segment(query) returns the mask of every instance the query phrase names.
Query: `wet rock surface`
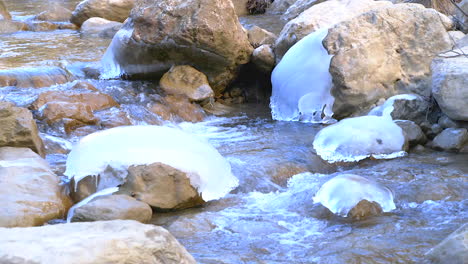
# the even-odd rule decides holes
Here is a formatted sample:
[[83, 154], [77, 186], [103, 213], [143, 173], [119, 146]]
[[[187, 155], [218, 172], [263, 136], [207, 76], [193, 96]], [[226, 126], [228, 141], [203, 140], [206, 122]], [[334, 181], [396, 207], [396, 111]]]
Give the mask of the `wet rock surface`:
[[183, 66], [176, 66], [172, 67], [169, 71], [162, 76], [159, 83], [161, 87], [167, 94], [178, 95], [182, 95], [187, 97], [192, 101], [203, 101], [210, 98], [214, 98], [214, 93], [209, 84], [206, 76], [202, 73], [198, 71], [194, 68], [190, 66], [185, 65]]
[[71, 21], [72, 22], [80, 27], [87, 19], [94, 17], [100, 17], [108, 20], [120, 22], [124, 22], [127, 18], [129, 16], [130, 12], [134, 5], [135, 0], [103, 0], [105, 1], [97, 0], [86, 0], [81, 2], [76, 7], [72, 14]]
[[463, 147], [468, 141], [468, 134], [467, 129], [463, 128], [446, 128], [438, 135], [434, 138], [433, 145], [436, 149], [440, 149], [450, 151], [458, 151], [463, 148]]

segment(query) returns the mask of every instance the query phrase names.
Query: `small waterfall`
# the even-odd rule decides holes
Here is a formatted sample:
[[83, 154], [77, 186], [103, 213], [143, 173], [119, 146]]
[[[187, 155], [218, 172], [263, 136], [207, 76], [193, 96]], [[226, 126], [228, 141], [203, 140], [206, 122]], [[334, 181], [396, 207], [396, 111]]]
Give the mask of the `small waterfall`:
[[290, 48], [281, 61], [275, 68], [271, 78], [273, 87], [270, 107], [271, 107], [273, 119], [285, 121], [297, 121], [317, 123], [324, 123], [332, 121], [332, 110], [334, 99], [330, 92], [332, 85], [332, 78], [329, 72], [329, 67], [332, 56], [328, 54], [327, 50], [323, 47], [322, 42], [328, 33], [328, 28], [323, 28], [305, 37]]
[[119, 187], [110, 187], [112, 188], [107, 188], [97, 192], [89, 196], [83, 200], [71, 207], [68, 212], [66, 221], [68, 222], [66, 223], [70, 223], [72, 218], [73, 218], [75, 210], [80, 207], [85, 205], [95, 198], [101, 196], [109, 195], [114, 193], [118, 191], [119, 189]]
[[116, 58], [116, 53], [118, 49], [122, 44], [127, 42], [131, 37], [133, 33], [133, 30], [125, 29], [123, 28], [116, 33], [111, 43], [107, 49], [101, 60], [102, 69], [100, 79], [115, 79], [120, 77], [125, 74], [125, 73], [120, 64]]

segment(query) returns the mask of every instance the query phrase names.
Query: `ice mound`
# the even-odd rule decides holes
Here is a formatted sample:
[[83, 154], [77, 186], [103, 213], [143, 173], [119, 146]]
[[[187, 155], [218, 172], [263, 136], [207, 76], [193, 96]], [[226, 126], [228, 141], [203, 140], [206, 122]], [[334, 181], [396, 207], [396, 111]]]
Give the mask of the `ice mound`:
[[335, 177], [323, 184], [313, 199], [314, 203], [320, 203], [327, 208], [333, 213], [344, 217], [348, 215], [349, 211], [358, 204], [361, 200], [365, 200], [378, 203], [384, 212], [388, 212], [396, 209], [393, 199], [393, 194], [391, 190], [386, 187], [360, 176], [351, 174], [344, 174]]
[[390, 117], [368, 116], [362, 116], [360, 117], [350, 118], [344, 119], [337, 123], [324, 128], [318, 132], [313, 142], [313, 146], [317, 153], [321, 158], [330, 162], [354, 162], [362, 160], [371, 156], [378, 159], [387, 159], [399, 157], [406, 155], [404, 150], [405, 142], [405, 138], [402, 129], [392, 121]]
[[413, 100], [417, 100], [420, 98], [416, 95], [412, 94], [399, 94], [401, 95], [396, 95], [389, 98], [385, 101], [385, 103], [372, 109], [369, 113], [368, 115], [379, 116], [386, 116], [391, 118], [391, 115], [394, 109], [394, 102], [397, 100], [406, 100], [410, 101]]
[[199, 177], [190, 178], [191, 185], [197, 188], [203, 199], [207, 201], [221, 198], [238, 186], [238, 179], [232, 174], [230, 165], [211, 144], [175, 128], [159, 126], [128, 126], [114, 128], [94, 133], [82, 138], [69, 154], [66, 164], [66, 170], [65, 174], [69, 179], [73, 178], [77, 182], [89, 175], [101, 175], [101, 182], [97, 191], [124, 183], [128, 167], [132, 165], [141, 165], [159, 162], [166, 164], [186, 173], [193, 173]]
[[272, 93], [270, 107], [271, 107], [273, 119], [285, 121], [322, 122], [326, 122], [332, 119], [333, 114], [332, 110], [334, 99], [330, 92], [332, 84], [332, 78], [329, 72], [329, 67], [332, 56], [331, 57], [321, 43], [328, 33], [328, 29], [324, 28], [310, 34], [291, 47], [273, 71], [271, 79], [272, 83]]

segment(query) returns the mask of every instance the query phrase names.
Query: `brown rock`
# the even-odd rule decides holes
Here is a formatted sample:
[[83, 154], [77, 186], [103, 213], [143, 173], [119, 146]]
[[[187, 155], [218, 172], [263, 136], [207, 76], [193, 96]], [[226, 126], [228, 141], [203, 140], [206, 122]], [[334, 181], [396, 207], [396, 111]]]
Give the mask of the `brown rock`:
[[43, 157], [45, 156], [45, 149], [42, 141], [38, 134], [37, 126], [31, 112], [25, 108], [16, 107], [12, 104], [7, 102], [0, 102], [0, 122], [1, 126], [0, 133], [0, 147], [6, 146], [17, 147], [26, 147], [31, 149]]
[[178, 95], [182, 95], [188, 97], [192, 101], [202, 101], [213, 97], [214, 93], [209, 84], [206, 75], [198, 71], [194, 68], [190, 66], [185, 65], [181, 66], [177, 66], [171, 67], [171, 69], [162, 76], [159, 83], [162, 89], [168, 94]]
[[152, 210], [148, 204], [137, 200], [127, 195], [108, 195], [106, 196], [101, 196], [94, 199], [88, 203], [80, 207], [76, 208], [73, 216], [71, 220], [73, 222], [107, 221], [112, 220], [134, 220], [143, 223], [148, 223], [152, 216]]
[[247, 4], [248, 0], [231, 0], [234, 6], [235, 11], [237, 16], [240, 16], [238, 17], [249, 15], [249, 13], [247, 9]]
[[324, 46], [333, 57], [331, 61], [330, 70], [333, 81], [332, 93], [335, 98], [333, 110], [337, 118], [343, 117], [363, 107], [367, 107], [382, 98], [386, 98], [398, 93], [414, 93], [424, 96], [430, 96], [430, 65], [433, 58], [440, 52], [451, 48], [451, 42], [447, 33], [443, 20], [448, 18], [432, 9], [427, 9], [420, 5], [408, 4], [399, 4], [370, 11], [341, 23], [330, 29], [328, 35], [324, 40]]
[[4, 147], [0, 149], [0, 162], [3, 164], [0, 167], [0, 191], [2, 194], [2, 205], [0, 208], [0, 226], [5, 227], [18, 227], [37, 226], [45, 223], [50, 220], [64, 217], [68, 208], [71, 204], [68, 198], [63, 194], [59, 184], [59, 179], [50, 169], [47, 162], [29, 149], [25, 148]]
[[106, 128], [111, 128], [121, 126], [133, 125], [132, 124], [130, 120], [127, 116], [127, 114], [118, 108], [114, 107], [115, 108], [112, 108], [96, 112], [94, 114], [99, 120], [101, 127]]
[[38, 98], [32, 105], [32, 109], [37, 110], [46, 104], [52, 102], [56, 102], [77, 103], [89, 107], [91, 111], [95, 111], [109, 108], [119, 106], [117, 102], [109, 95], [98, 92], [92, 92], [86, 93], [66, 91], [49, 91], [40, 94]]
[[72, 13], [71, 10], [68, 9], [58, 4], [52, 4], [49, 8], [48, 10], [42, 12], [36, 16], [35, 17], [36, 20], [49, 21], [69, 21], [71, 17]]
[[0, 18], [0, 33], [3, 34], [13, 33], [15, 32], [28, 30], [28, 26], [26, 23], [17, 21], [7, 20], [1, 20]]
[[35, 21], [28, 23], [28, 30], [33, 31], [39, 32], [40, 31], [51, 31], [55, 30], [59, 28], [59, 26], [58, 24], [47, 21]]
[[72, 89], [83, 89], [98, 92], [98, 90], [95, 86], [88, 82], [84, 81], [79, 81], [70, 88]]
[[124, 263], [167, 264], [196, 264], [195, 260], [175, 238], [164, 228], [152, 225], [146, 225], [135, 221], [125, 220], [115, 220], [113, 221], [103, 221], [87, 223], [77, 223], [52, 225], [30, 228], [0, 228], [0, 263], [36, 263], [59, 264], [67, 263], [72, 264], [104, 264], [113, 263], [120, 264]]
[[[66, 102], [57, 101], [53, 102], [49, 102], [40, 110], [40, 114], [39, 118], [45, 120], [49, 125], [59, 121], [65, 118], [75, 120], [84, 124], [96, 124], [98, 120], [95, 117], [90, 106], [79, 103], [74, 103]], [[72, 126], [77, 124], [68, 124]]]
[[108, 20], [120, 22], [124, 22], [127, 18], [129, 16], [130, 12], [134, 5], [135, 0], [85, 0], [80, 2], [72, 13], [71, 22], [79, 26], [81, 26], [84, 22], [90, 18], [95, 17], [100, 17]]
[[257, 67], [259, 69], [264, 72], [271, 72], [273, 69], [275, 65], [275, 57], [273, 51], [273, 50], [270, 45], [263, 45], [255, 49], [252, 55], [252, 61]]
[[115, 37], [105, 57], [121, 69], [122, 74], [138, 77], [159, 77], [174, 65], [190, 65], [205, 74], [215, 93], [220, 94], [236, 75], [237, 66], [248, 62], [252, 52], [252, 48], [244, 31], [238, 20], [231, 2], [222, 0], [164, 0], [160, 1], [144, 0], [133, 9], [130, 17]]
[[192, 122], [199, 122], [203, 120], [205, 116], [205, 114], [202, 107], [197, 104], [190, 102], [187, 97], [181, 96], [167, 96], [159, 103], [155, 103], [148, 109], [152, 112], [156, 114], [165, 120], [170, 120], [177, 121], [177, 119], [181, 119], [185, 121]]
[[276, 35], [257, 26], [253, 26], [252, 28], [248, 30], [248, 38], [250, 43], [254, 48], [258, 47], [262, 45], [274, 45], [277, 37]]
[[[119, 193], [123, 193], [134, 196], [135, 198], [148, 204], [154, 208], [162, 210], [181, 209], [197, 206], [203, 204], [204, 202], [196, 189], [191, 184], [188, 175], [170, 166], [160, 163], [154, 163], [149, 165], [131, 166], [128, 170], [127, 182], [121, 186]], [[192, 177], [196, 177], [194, 174]]]
[[355, 220], [359, 220], [367, 218], [371, 216], [380, 215], [383, 211], [380, 205], [376, 202], [371, 202], [364, 199], [360, 201], [357, 205], [350, 210], [347, 216]]
[[47, 87], [58, 84], [63, 84], [68, 82], [73, 79], [67, 72], [62, 69], [58, 67], [42, 67], [40, 68], [21, 68], [9, 70], [0, 70], [0, 87], [7, 86], [14, 86], [20, 88], [34, 88]]

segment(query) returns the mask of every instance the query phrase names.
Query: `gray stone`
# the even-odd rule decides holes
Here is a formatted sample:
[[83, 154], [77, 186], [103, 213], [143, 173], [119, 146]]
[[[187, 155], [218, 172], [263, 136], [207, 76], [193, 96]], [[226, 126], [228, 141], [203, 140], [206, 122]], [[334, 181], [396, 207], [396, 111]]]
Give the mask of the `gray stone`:
[[128, 17], [132, 8], [134, 7], [134, 0], [85, 0], [80, 2], [72, 13], [71, 22], [79, 26], [81, 26], [84, 22], [90, 18], [95, 17], [100, 17], [108, 20], [120, 22], [124, 22]]
[[114, 21], [110, 21], [106, 19], [97, 17], [93, 17], [86, 20], [81, 26], [80, 31], [82, 35], [87, 36], [98, 36], [104, 38], [112, 38], [122, 26], [123, 24], [119, 22]]
[[164, 228], [152, 225], [146, 225], [132, 220], [116, 220], [82, 223], [60, 224], [26, 228], [0, 228], [0, 263], [29, 264], [35, 263], [46, 264], [107, 264], [112, 263], [119, 264], [134, 263], [157, 264], [196, 264], [195, 260], [177, 240]]
[[426, 143], [427, 139], [425, 135], [419, 126], [415, 123], [411, 121], [407, 120], [396, 120], [395, 123], [402, 128], [402, 129], [404, 133], [405, 137], [410, 145], [411, 146], [415, 146], [419, 144], [423, 144]]
[[468, 140], [468, 134], [467, 129], [463, 128], [448, 128], [443, 130], [440, 134], [435, 137], [433, 141], [433, 148], [440, 149], [450, 151], [458, 151], [464, 147]]
[[107, 196], [99, 196], [88, 203], [75, 209], [74, 214], [71, 220], [73, 222], [107, 221], [112, 220], [133, 220], [148, 224], [152, 216], [152, 211], [149, 205], [126, 195], [109, 195]]
[[274, 54], [272, 48], [268, 45], [263, 45], [255, 49], [252, 55], [252, 61], [257, 67], [259, 69], [264, 72], [268, 73], [272, 71], [275, 65], [275, 59]]
[[455, 264], [466, 264], [468, 259], [468, 224], [465, 224], [451, 234], [445, 239], [432, 249], [426, 253], [426, 257], [430, 264], [442, 264], [446, 263]]
[[258, 47], [265, 44], [270, 45], [274, 45], [275, 42], [277, 37], [276, 35], [272, 33], [257, 26], [253, 26], [252, 28], [248, 30], [248, 37], [250, 44], [254, 47]]
[[458, 127], [458, 123], [455, 121], [451, 119], [447, 116], [446, 115], [442, 115], [438, 120], [438, 124], [443, 128], [456, 128]]

